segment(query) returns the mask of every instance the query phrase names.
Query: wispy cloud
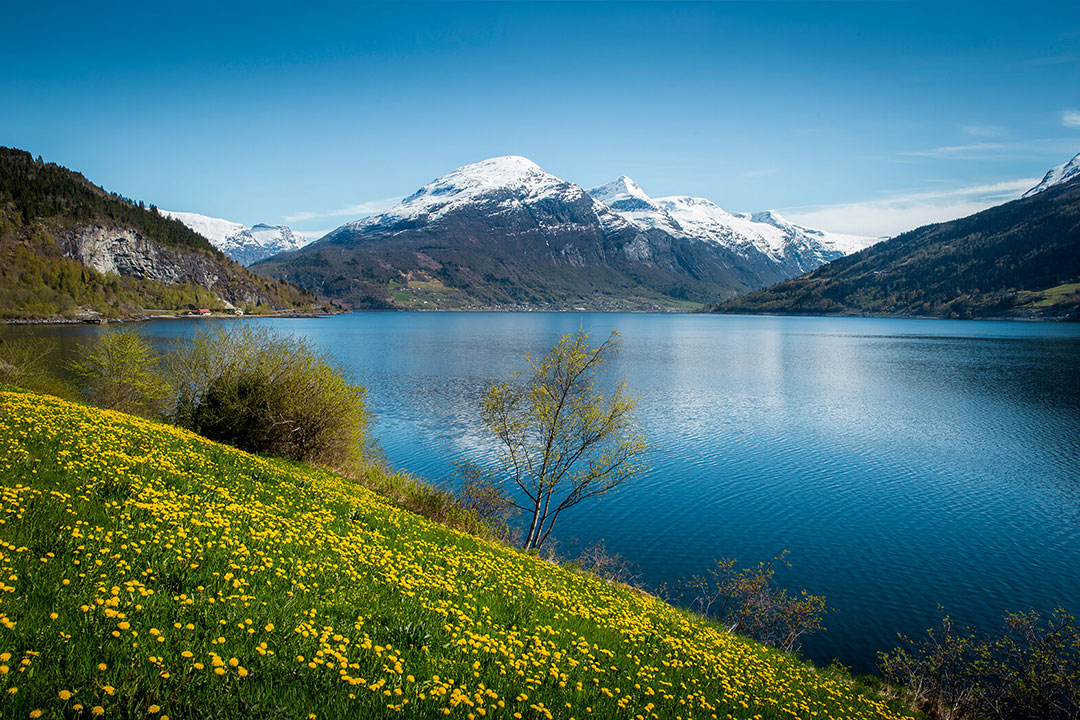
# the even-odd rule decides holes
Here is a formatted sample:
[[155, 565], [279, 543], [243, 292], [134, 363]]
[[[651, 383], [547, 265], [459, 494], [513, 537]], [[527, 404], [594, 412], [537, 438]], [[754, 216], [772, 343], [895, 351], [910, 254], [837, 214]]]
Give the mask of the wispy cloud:
[[1080, 110], [1074, 110], [1070, 109], [1062, 112], [1061, 120], [1063, 125], [1067, 127], [1075, 127], [1080, 128]]
[[1039, 182], [1039, 178], [1021, 178], [997, 183], [976, 185], [947, 189], [893, 194], [880, 198], [851, 203], [783, 209], [785, 216], [802, 225], [834, 231], [873, 236], [892, 236], [923, 225], [960, 218], [1015, 198]]
[[1005, 134], [1005, 128], [997, 125], [981, 125], [963, 125], [959, 128], [965, 133], [973, 136], [991, 138], [999, 137]]
[[305, 229], [292, 228], [293, 230], [302, 234], [309, 240], [315, 240], [320, 238], [332, 231], [332, 230], [336, 228], [316, 229], [309, 230]]
[[284, 216], [285, 222], [299, 222], [311, 220], [344, 217], [354, 218], [379, 212], [388, 209], [398, 203], [402, 199], [399, 197], [367, 201], [329, 211], [303, 211]]
[[1033, 156], [1046, 157], [1055, 157], [1069, 153], [1076, 143], [1075, 138], [1045, 138], [1023, 141], [977, 142], [965, 144], [942, 146], [921, 150], [904, 151], [898, 154], [906, 157], [929, 158], [966, 159], [972, 160], [996, 159], [1008, 156], [1021, 156], [1028, 158]]

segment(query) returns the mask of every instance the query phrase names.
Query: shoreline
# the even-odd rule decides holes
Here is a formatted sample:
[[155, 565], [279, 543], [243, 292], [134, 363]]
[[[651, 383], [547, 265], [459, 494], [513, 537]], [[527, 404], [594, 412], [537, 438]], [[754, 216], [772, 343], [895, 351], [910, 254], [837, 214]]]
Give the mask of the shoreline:
[[233, 313], [191, 314], [145, 314], [108, 318], [99, 316], [71, 317], [56, 316], [40, 318], [8, 318], [3, 321], [7, 325], [96, 325], [133, 323], [157, 320], [234, 319], [257, 318], [285, 319], [292, 318], [319, 318], [330, 317], [341, 313], [290, 312], [248, 315], [237, 315]]
[[359, 312], [376, 312], [418, 314], [460, 313], [563, 314], [585, 313], [592, 314], [697, 315], [756, 317], [807, 317], [830, 318], [907, 319], [925, 320], [992, 321], [1065, 323], [1078, 321], [1065, 316], [1034, 315], [1030, 316], [983, 316], [963, 318], [932, 315], [919, 315], [876, 313], [792, 313], [710, 312], [699, 310], [610, 310], [576, 309], [557, 310], [553, 309], [487, 309], [483, 308], [442, 310], [431, 309], [419, 310], [394, 308], [373, 310], [347, 310], [331, 313], [303, 312], [287, 312], [251, 315], [238, 315], [231, 313], [191, 314], [147, 314], [108, 318], [97, 316], [79, 317], [7, 318], [2, 323], [7, 325], [30, 326], [118, 324], [145, 322], [156, 320], [215, 320], [252, 318], [263, 319], [301, 319], [324, 318]]

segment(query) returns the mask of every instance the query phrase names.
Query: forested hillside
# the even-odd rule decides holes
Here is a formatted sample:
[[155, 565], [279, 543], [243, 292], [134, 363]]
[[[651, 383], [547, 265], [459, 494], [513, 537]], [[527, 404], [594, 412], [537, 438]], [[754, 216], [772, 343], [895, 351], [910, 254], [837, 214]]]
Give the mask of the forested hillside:
[[857, 253], [833, 261], [812, 272], [712, 307], [713, 311], [735, 313], [818, 314], [888, 314], [957, 317], [1030, 316], [1076, 318], [1080, 307], [1080, 180], [1075, 180], [952, 222], [921, 227]]
[[198, 307], [255, 312], [328, 310], [311, 295], [278, 280], [255, 276], [211, 246], [209, 242], [177, 220], [162, 217], [155, 208], [103, 190], [78, 173], [38, 159], [21, 150], [0, 147], [0, 317], [119, 317], [154, 311], [177, 311]]

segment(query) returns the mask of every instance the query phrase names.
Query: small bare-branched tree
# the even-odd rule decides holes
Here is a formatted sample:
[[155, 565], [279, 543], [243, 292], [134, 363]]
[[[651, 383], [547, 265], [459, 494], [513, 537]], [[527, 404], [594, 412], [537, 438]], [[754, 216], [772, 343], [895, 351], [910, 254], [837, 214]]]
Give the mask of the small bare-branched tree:
[[622, 381], [608, 397], [595, 389], [595, 371], [618, 349], [618, 334], [614, 332], [602, 345], [590, 347], [587, 333], [582, 330], [562, 337], [543, 361], [531, 361], [531, 377], [523, 384], [515, 380], [491, 384], [482, 402], [482, 420], [500, 444], [502, 467], [524, 497], [514, 504], [531, 519], [522, 544], [525, 549], [539, 549], [547, 541], [558, 518], [566, 510], [590, 498], [611, 491], [643, 470], [642, 456], [647, 446], [634, 418], [636, 399], [629, 397]]

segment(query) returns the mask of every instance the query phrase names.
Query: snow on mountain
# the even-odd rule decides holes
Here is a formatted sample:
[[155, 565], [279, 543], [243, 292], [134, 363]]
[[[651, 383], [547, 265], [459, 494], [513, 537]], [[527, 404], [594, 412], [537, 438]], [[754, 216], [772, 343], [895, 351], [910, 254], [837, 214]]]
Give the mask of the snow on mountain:
[[229, 243], [229, 238], [245, 233], [247, 229], [243, 224], [190, 212], [181, 212], [158, 210], [163, 216], [173, 218], [181, 221], [192, 230], [206, 238], [216, 247], [223, 250]]
[[1051, 187], [1071, 180], [1080, 176], [1080, 152], [1070, 160], [1049, 170], [1039, 184], [1025, 192], [1021, 197], [1029, 197], [1045, 190]]
[[651, 198], [630, 178], [623, 176], [617, 180], [589, 191], [594, 198], [606, 204], [623, 218], [640, 227], [657, 228], [674, 235], [700, 241], [715, 242], [744, 256], [765, 255], [771, 262], [790, 266], [799, 272], [807, 271], [825, 262], [872, 245], [880, 239], [834, 233], [798, 226], [786, 220], [774, 211], [752, 213], [731, 213], [707, 199], [684, 196]]
[[519, 156], [503, 156], [489, 159], [460, 167], [430, 182], [387, 211], [349, 223], [345, 227], [356, 229], [373, 226], [393, 224], [403, 221], [432, 222], [455, 210], [481, 201], [501, 203], [506, 209], [551, 198], [570, 201], [579, 200], [586, 195], [581, 188], [547, 173], [530, 160]]
[[250, 228], [238, 223], [195, 213], [160, 210], [161, 215], [179, 220], [196, 232], [206, 238], [227, 256], [246, 266], [279, 253], [296, 250], [312, 242], [303, 235], [285, 226], [273, 226], [265, 224], [257, 224]]
[[678, 236], [688, 235], [684, 228], [673, 218], [665, 208], [651, 198], [631, 179], [625, 175], [614, 181], [588, 191], [593, 198], [603, 203], [624, 218], [639, 226], [660, 229]]

